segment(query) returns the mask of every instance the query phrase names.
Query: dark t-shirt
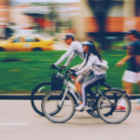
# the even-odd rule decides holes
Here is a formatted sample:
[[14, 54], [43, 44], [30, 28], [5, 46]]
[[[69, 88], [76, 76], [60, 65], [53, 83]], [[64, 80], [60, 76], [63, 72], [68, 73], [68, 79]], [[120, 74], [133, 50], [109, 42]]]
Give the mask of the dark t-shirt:
[[131, 43], [127, 46], [131, 46], [132, 47], [130, 51], [131, 54], [134, 55], [134, 56], [131, 57], [128, 61], [128, 69], [127, 70], [134, 72], [139, 72], [140, 70], [140, 68], [138, 68], [136, 62], [135, 58], [135, 54], [136, 55], [140, 55], [140, 41], [135, 41]]

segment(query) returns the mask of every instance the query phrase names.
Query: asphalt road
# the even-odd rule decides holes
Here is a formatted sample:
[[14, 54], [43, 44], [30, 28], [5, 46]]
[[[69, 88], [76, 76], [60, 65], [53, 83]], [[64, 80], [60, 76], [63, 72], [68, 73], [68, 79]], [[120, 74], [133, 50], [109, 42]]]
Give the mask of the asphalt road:
[[136, 103], [132, 103], [132, 111], [130, 115], [125, 121], [120, 124], [108, 124], [104, 122], [99, 118], [94, 118], [89, 115], [85, 112], [79, 113], [81, 112], [76, 112], [72, 119], [65, 123], [59, 124], [53, 123], [49, 121], [44, 117], [39, 116], [32, 108], [29, 100], [23, 100], [25, 101], [19, 100], [0, 100], [0, 140], [140, 140], [140, 110], [136, 110], [135, 107], [138, 106]]

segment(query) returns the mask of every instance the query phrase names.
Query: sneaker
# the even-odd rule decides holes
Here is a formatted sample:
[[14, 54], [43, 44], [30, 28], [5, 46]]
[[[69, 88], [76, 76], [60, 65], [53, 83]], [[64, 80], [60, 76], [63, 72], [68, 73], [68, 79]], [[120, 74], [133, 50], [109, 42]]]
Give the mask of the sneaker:
[[140, 107], [135, 108], [138, 110], [140, 110]]
[[85, 106], [84, 109], [87, 110], [91, 110], [93, 108], [91, 107]]
[[75, 108], [77, 110], [75, 111], [80, 111], [84, 110], [84, 105], [82, 104], [80, 105]]
[[127, 108], [121, 105], [118, 105], [116, 108], [116, 110], [125, 111], [126, 109]]

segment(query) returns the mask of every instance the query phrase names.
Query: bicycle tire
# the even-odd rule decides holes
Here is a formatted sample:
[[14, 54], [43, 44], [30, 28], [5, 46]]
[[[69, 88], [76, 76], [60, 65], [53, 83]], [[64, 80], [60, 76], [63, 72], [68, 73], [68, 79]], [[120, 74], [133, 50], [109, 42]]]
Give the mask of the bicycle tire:
[[[56, 110], [50, 113], [49, 113], [50, 116], [53, 116], [56, 115], [62, 109], [58, 107]], [[41, 108], [42, 108], [42, 112], [43, 112], [43, 100], [42, 99]], [[51, 90], [50, 93], [51, 91], [57, 91], [57, 90]], [[62, 90], [62, 93], [64, 93], [64, 90]], [[59, 89], [58, 91], [60, 91]], [[43, 99], [45, 99], [43, 98]], [[44, 115], [45, 116], [45, 115]]]
[[51, 91], [47, 93], [44, 98], [42, 104], [42, 109], [46, 118], [52, 122], [57, 123], [63, 123], [67, 121], [71, 118], [72, 118], [73, 114], [74, 116], [76, 103], [74, 96], [73, 98], [73, 95], [72, 95], [68, 92], [66, 97], [69, 97], [71, 100], [73, 104], [72, 110], [70, 114], [69, 113], [68, 117], [64, 117], [64, 119], [58, 118], [59, 119], [55, 118], [52, 118], [52, 115], [49, 115], [52, 113], [47, 113], [45, 105], [45, 103], [49, 98], [50, 96], [48, 95], [51, 95]]
[[[36, 107], [35, 102], [35, 94], [37, 90], [38, 89], [43, 86], [47, 85], [51, 86], [51, 82], [43, 82], [39, 84], [33, 89], [33, 90], [31, 94], [31, 104], [35, 112], [42, 116], [44, 116], [44, 114], [42, 110], [41, 111]], [[44, 98], [43, 96], [41, 100]], [[45, 96], [45, 95], [44, 94], [44, 96]]]
[[[125, 112], [127, 112], [123, 119], [118, 120], [120, 121], [116, 121], [112, 122], [114, 121], [109, 121], [109, 119], [104, 118], [108, 116], [109, 116], [109, 112], [106, 114], [101, 114], [100, 110], [99, 107], [100, 109], [100, 104], [101, 98], [103, 98], [102, 94], [101, 96], [100, 94], [97, 104], [97, 111], [101, 119], [106, 122], [112, 124], [117, 124], [123, 122], [125, 119], [126, 121], [126, 119], [129, 115], [131, 111], [131, 103], [129, 98], [127, 98], [129, 97], [125, 95], [123, 98], [125, 98], [127, 102], [128, 106], [127, 111]], [[111, 92], [111, 91], [115, 93], [115, 92], [118, 93], [116, 92], [120, 93], [119, 92], [123, 95], [125, 94], [125, 92], [119, 89], [112, 89], [114, 88], [107, 90], [103, 92], [103, 95], [106, 95], [108, 93], [106, 92]], [[110, 111], [111, 113], [114, 112], [116, 110], [116, 106], [113, 110], [113, 107]], [[112, 109], [112, 112], [111, 111]]]
[[[98, 115], [98, 112], [97, 109], [94, 110], [92, 111], [91, 110], [87, 110], [87, 113], [92, 116], [96, 118], [100, 118], [100, 116]], [[111, 89], [111, 86], [106, 83], [101, 83], [101, 86], [102, 86], [109, 89]], [[98, 97], [96, 97], [96, 100], [98, 100]], [[96, 106], [97, 106], [97, 103], [96, 103]], [[96, 102], [98, 102], [96, 101]]]

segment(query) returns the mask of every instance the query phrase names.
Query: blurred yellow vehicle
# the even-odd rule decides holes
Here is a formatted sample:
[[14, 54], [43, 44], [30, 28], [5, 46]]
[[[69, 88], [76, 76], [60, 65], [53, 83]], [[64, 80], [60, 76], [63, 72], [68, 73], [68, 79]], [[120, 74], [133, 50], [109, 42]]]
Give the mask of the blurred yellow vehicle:
[[52, 47], [53, 39], [49, 40], [41, 39], [43, 38], [33, 35], [17, 35], [15, 36], [14, 36], [10, 38], [6, 41], [4, 42], [0, 42], [0, 51], [24, 51], [22, 52], [27, 51], [48, 51], [53, 50], [53, 45]]

